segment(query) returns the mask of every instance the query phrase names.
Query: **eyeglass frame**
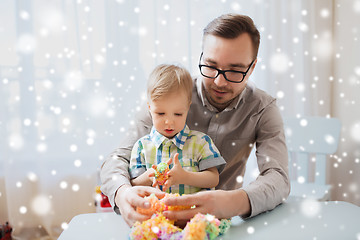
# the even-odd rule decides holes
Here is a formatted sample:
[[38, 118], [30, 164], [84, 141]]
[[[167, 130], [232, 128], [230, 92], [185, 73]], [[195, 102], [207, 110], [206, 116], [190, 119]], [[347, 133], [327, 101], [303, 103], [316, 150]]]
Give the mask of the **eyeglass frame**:
[[[223, 75], [225, 80], [229, 82], [236, 83], [242, 83], [245, 78], [248, 72], [255, 61], [255, 59], [251, 62], [248, 68], [245, 72], [241, 71], [231, 70], [222, 70], [215, 68], [215, 67], [202, 64], [200, 64], [201, 63], [201, 59], [203, 55], [203, 51], [200, 56], [199, 63], [199, 69], [202, 76], [213, 79], [215, 79], [221, 74]], [[226, 72], [231, 72], [240, 73], [244, 76], [243, 77], [241, 81], [236, 81], [228, 80], [226, 76]], [[217, 75], [214, 77], [209, 77], [204, 75], [201, 70], [202, 67], [207, 67], [213, 69], [217, 71]]]

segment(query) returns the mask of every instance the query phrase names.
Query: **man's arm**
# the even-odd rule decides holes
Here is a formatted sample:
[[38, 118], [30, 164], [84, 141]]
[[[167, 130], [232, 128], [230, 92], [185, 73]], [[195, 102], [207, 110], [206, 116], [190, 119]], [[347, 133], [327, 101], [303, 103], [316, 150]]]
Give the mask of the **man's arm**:
[[[119, 207], [121, 196], [124, 191], [120, 191], [120, 187], [125, 189], [131, 187], [130, 180], [129, 171], [128, 173], [129, 161], [132, 147], [137, 140], [150, 132], [152, 123], [148, 108], [144, 105], [139, 113], [136, 118], [134, 123], [127, 132], [122, 138], [123, 139], [119, 147], [106, 159], [101, 168], [100, 175], [101, 181], [102, 183], [101, 190], [104, 194], [108, 196], [110, 203], [116, 212], [119, 212], [118, 206]], [[120, 212], [124, 215], [122, 211], [120, 208]], [[132, 190], [127, 190], [128, 193]], [[126, 195], [131, 197], [131, 194]], [[146, 186], [141, 188], [147, 188]], [[129, 202], [127, 199], [125, 202]], [[125, 215], [131, 215], [130, 213]]]
[[265, 211], [270, 210], [274, 208], [281, 203], [288, 197], [290, 190], [290, 183], [288, 173], [288, 154], [285, 139], [282, 119], [278, 108], [274, 99], [269, 105], [264, 108], [256, 127], [256, 153], [259, 170], [260, 173], [256, 180], [243, 188], [248, 195], [251, 206], [251, 212], [250, 217], [254, 216]]

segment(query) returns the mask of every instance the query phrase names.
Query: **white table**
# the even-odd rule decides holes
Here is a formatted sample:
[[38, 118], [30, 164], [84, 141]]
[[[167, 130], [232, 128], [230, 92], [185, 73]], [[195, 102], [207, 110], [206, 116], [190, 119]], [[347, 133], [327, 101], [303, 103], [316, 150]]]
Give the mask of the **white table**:
[[[333, 239], [360, 239], [360, 207], [344, 202], [321, 202], [297, 200], [291, 200], [277, 207], [273, 210], [244, 221], [239, 218], [234, 218], [232, 226], [226, 234], [219, 239], [225, 240], [244, 239], [304, 239], [317, 240], [324, 239], [328, 240]], [[114, 213], [93, 213], [89, 214], [82, 214], [74, 217], [70, 222], [67, 229], [65, 229], [59, 238], [60, 240], [81, 239], [93, 240], [124, 239], [128, 239], [128, 234], [130, 229], [122, 218]]]

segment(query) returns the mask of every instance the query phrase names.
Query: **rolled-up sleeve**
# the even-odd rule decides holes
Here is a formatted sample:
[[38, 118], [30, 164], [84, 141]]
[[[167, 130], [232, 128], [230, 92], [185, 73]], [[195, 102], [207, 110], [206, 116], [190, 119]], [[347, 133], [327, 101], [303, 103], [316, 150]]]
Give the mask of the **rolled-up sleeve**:
[[100, 171], [101, 187], [101, 191], [107, 196], [112, 207], [116, 212], [116, 208], [114, 200], [116, 192], [118, 188], [125, 184], [130, 184], [129, 165], [131, 153], [132, 148], [136, 141], [150, 132], [152, 124], [150, 115], [146, 106], [143, 106], [141, 112], [138, 113], [135, 119], [135, 123], [131, 126], [123, 137], [120, 146], [113, 151], [106, 159], [103, 164]]
[[201, 137], [200, 142], [201, 149], [199, 152], [200, 156], [199, 165], [199, 170], [202, 171], [208, 169], [212, 167], [216, 167], [217, 168], [219, 173], [223, 170], [226, 163], [222, 156], [221, 156], [219, 151], [215, 145], [212, 140], [208, 135], [205, 135]]
[[251, 207], [251, 213], [249, 217], [252, 217], [263, 212], [274, 208], [281, 203], [288, 197], [290, 190], [290, 183], [288, 175], [288, 156], [284, 133], [283, 122], [278, 108], [276, 105], [274, 99], [268, 106], [264, 108], [260, 118], [256, 126], [256, 132], [257, 136], [256, 145], [256, 155], [260, 174], [256, 180], [243, 188], [246, 192], [249, 198]]

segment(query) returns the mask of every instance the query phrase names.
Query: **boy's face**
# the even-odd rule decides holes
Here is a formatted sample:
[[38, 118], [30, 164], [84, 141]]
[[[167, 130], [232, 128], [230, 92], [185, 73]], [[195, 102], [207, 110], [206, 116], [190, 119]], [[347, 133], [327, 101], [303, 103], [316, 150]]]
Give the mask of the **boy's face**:
[[184, 128], [190, 104], [189, 105], [188, 99], [184, 91], [180, 91], [165, 95], [159, 98], [154, 101], [150, 100], [148, 104], [152, 118], [153, 124], [157, 131], [167, 138], [172, 138]]

